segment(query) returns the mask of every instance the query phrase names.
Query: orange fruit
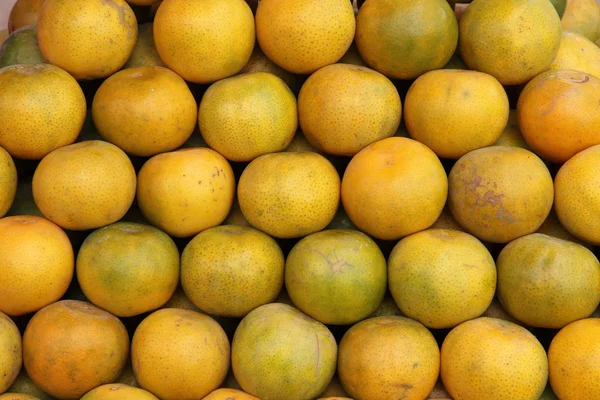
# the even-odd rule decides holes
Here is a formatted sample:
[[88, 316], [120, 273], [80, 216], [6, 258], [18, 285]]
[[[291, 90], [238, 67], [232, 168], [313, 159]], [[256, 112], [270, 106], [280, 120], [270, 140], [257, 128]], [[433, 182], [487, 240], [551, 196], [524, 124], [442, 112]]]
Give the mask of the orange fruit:
[[382, 301], [387, 288], [387, 270], [386, 259], [377, 245], [371, 238], [359, 231], [343, 229], [329, 229], [306, 236], [294, 246], [288, 255], [285, 266], [285, 285], [290, 298], [299, 309], [311, 317], [325, 324], [342, 325], [352, 324], [365, 318], [375, 311]]
[[121, 384], [112, 383], [97, 387], [84, 395], [80, 400], [154, 400], [158, 400], [158, 398], [145, 390]]
[[60, 148], [47, 155], [38, 165], [34, 174], [32, 184], [34, 201], [44, 216], [65, 229], [78, 230], [95, 229], [117, 221], [123, 217], [132, 204], [136, 189], [136, 174], [130, 160], [122, 150], [108, 142], [93, 140], [81, 142]]
[[494, 144], [506, 126], [509, 114], [509, 102], [504, 88], [493, 76], [475, 71], [446, 69], [428, 72], [418, 78], [410, 87], [406, 96], [404, 108], [405, 123], [412, 138], [426, 145], [440, 157], [456, 159], [473, 150]]
[[460, 231], [464, 231], [464, 229], [457, 223], [449, 209], [447, 204], [442, 211], [440, 215], [434, 224], [429, 228], [434, 229], [452, 229]]
[[600, 5], [593, 0], [567, 0], [565, 10], [561, 20], [562, 28], [566, 31], [574, 32], [582, 35], [594, 42], [600, 39]]
[[112, 383], [124, 384], [123, 385], [134, 387], [139, 387], [133, 371], [133, 368], [129, 359], [127, 363], [120, 376]]
[[287, 152], [312, 152], [322, 154], [320, 151], [310, 144], [302, 132], [299, 129], [294, 136], [289, 144], [284, 151]]
[[560, 330], [553, 339], [548, 350], [549, 372], [549, 380], [553, 390], [558, 398], [568, 400], [574, 399], [595, 398], [600, 397], [600, 389], [596, 383], [600, 377], [600, 372], [597, 367], [597, 361], [600, 356], [600, 345], [597, 339], [600, 334], [600, 318], [590, 318], [573, 322]]
[[218, 323], [208, 316], [194, 311], [179, 309], [163, 309], [154, 312], [144, 319], [136, 329], [131, 346], [133, 368], [140, 387], [165, 400], [177, 400], [185, 398], [202, 398], [220, 386], [226, 375], [229, 367], [230, 345], [225, 333]]
[[496, 269], [494, 260], [485, 246], [473, 236], [457, 230], [435, 229], [428, 229], [403, 238], [394, 248], [389, 258], [388, 267], [389, 285], [390, 291], [400, 310], [408, 317], [416, 320], [430, 328], [451, 328], [467, 320], [480, 316], [489, 306], [494, 296], [496, 288]]
[[138, 175], [137, 202], [144, 216], [153, 224], [170, 235], [177, 237], [187, 237], [195, 235], [201, 231], [220, 224], [227, 217], [233, 201], [235, 190], [235, 179], [231, 167], [225, 158], [213, 150], [205, 148], [192, 148], [157, 155], [148, 160], [142, 167]]
[[337, 62], [344, 64], [350, 64], [364, 67], [368, 67], [367, 66], [364, 61], [361, 57], [354, 41], [342, 58]]
[[212, 392], [207, 396], [202, 399], [204, 400], [260, 400], [256, 397], [236, 389], [230, 389], [222, 388], [216, 390]]
[[338, 368], [338, 375], [344, 388], [353, 399], [390, 399], [394, 398], [415, 399], [424, 399], [432, 390], [438, 377], [440, 361], [440, 353], [433, 335], [421, 324], [408, 318], [391, 316], [371, 318], [360, 322], [350, 328], [344, 335], [339, 345]]
[[52, 151], [75, 142], [84, 124], [86, 113], [86, 101], [82, 90], [75, 79], [62, 69], [49, 64], [31, 64], [29, 65], [14, 65], [0, 69], [0, 118], [3, 122], [0, 126], [0, 145], [14, 157], [39, 160]]
[[250, 225], [243, 215], [237, 199], [234, 199], [231, 209], [227, 217], [223, 222], [223, 225], [250, 226]]
[[509, 114], [508, 121], [506, 126], [493, 146], [520, 147], [527, 150], [531, 150], [524, 139], [518, 125], [517, 114], [516, 110], [510, 109]]
[[336, 170], [328, 160], [319, 154], [308, 152], [284, 153], [265, 154], [257, 158], [250, 163], [243, 172], [238, 183], [238, 199], [243, 215], [250, 224], [270, 235], [279, 238], [290, 238], [301, 237], [324, 229], [333, 218], [338, 208], [340, 194], [340, 179]]
[[0, 182], [0, 218], [7, 214], [12, 205], [16, 195], [17, 189], [17, 180], [18, 182], [16, 166], [9, 153], [0, 146], [0, 174], [3, 178]]
[[42, 309], [35, 314], [28, 324], [23, 337], [23, 354], [24, 364], [29, 376], [38, 387], [54, 397], [68, 399], [78, 399], [92, 389], [115, 380], [125, 366], [129, 350], [129, 337], [123, 323], [113, 315], [86, 302], [71, 300], [64, 300], [52, 304]]
[[553, 209], [544, 222], [536, 232], [550, 236], [567, 241], [574, 242], [578, 243], [590, 249], [590, 250], [594, 250], [594, 246], [589, 243], [577, 238], [567, 231], [561, 223], [558, 218], [555, 211]]
[[497, 243], [506, 243], [519, 237], [536, 231], [544, 221], [552, 208], [554, 194], [552, 178], [546, 166], [534, 153], [518, 147], [493, 146], [475, 150], [461, 157], [454, 165], [449, 175], [449, 207], [456, 221], [469, 232], [481, 240]]
[[186, 294], [194, 304], [202, 310], [212, 315], [235, 317], [243, 317], [254, 308], [274, 301], [282, 288], [284, 272], [284, 256], [276, 241], [264, 233], [252, 228], [232, 225], [223, 225], [202, 231], [189, 242], [182, 253], [181, 266], [181, 284]]
[[498, 297], [508, 312], [528, 326], [559, 329], [576, 320], [590, 316], [600, 303], [600, 264], [594, 254], [582, 245], [541, 234], [531, 234], [515, 240], [503, 248], [497, 259], [498, 277]]
[[41, 52], [48, 61], [64, 69], [78, 79], [95, 79], [109, 76], [116, 72], [126, 63], [130, 56], [137, 40], [138, 27], [135, 15], [130, 6], [123, 0], [73, 0], [66, 2], [59, 0], [45, 0], [38, 19], [38, 40]]
[[254, 49], [248, 62], [240, 72], [239, 74], [257, 72], [266, 72], [274, 75], [283, 80], [293, 93], [297, 94], [302, 83], [301, 78], [294, 74], [282, 68], [269, 59], [262, 51], [256, 43]]
[[512, 316], [506, 311], [497, 297], [494, 297], [490, 305], [482, 315], [482, 317], [488, 317], [503, 320], [517, 324], [523, 326], [524, 324], [516, 319]]
[[300, 400], [314, 398], [324, 390], [334, 375], [337, 352], [337, 346], [333, 336], [326, 326], [302, 313], [293, 307], [279, 303], [272, 303], [255, 309], [243, 318], [235, 332], [232, 344], [232, 367], [235, 377], [245, 392], [265, 400], [272, 399]]
[[324, 66], [335, 63], [343, 56], [353, 41], [356, 26], [352, 4], [346, 0], [261, 0], [256, 11], [256, 28], [258, 43], [268, 58], [278, 65], [293, 73], [300, 74], [309, 74]]
[[40, 51], [37, 40], [37, 29], [35, 25], [29, 25], [20, 28], [8, 37], [0, 47], [0, 68], [17, 64], [34, 64], [47, 63]]
[[452, 330], [446, 337], [441, 348], [441, 375], [445, 388], [453, 399], [538, 399], [544, 390], [548, 376], [548, 362], [545, 351], [536, 337], [524, 328], [510, 322], [492, 318], [482, 317], [462, 323]]
[[575, 70], [600, 78], [600, 48], [593, 42], [584, 36], [577, 33], [564, 31], [562, 34], [561, 44], [557, 55], [549, 68], [553, 70]]
[[45, 0], [19, 0], [15, 1], [8, 18], [8, 32], [9, 34], [25, 26], [32, 25], [36, 25], [39, 17], [40, 10]]
[[188, 310], [202, 312], [197, 306], [192, 303], [192, 302], [187, 296], [181, 286], [178, 286], [175, 291], [171, 297], [161, 308], [175, 308], [186, 309]]
[[0, 257], [3, 261], [0, 277], [0, 285], [3, 289], [0, 293], [0, 311], [15, 316], [22, 315], [36, 311], [60, 299], [67, 290], [73, 277], [74, 265], [74, 256], [72, 246], [65, 232], [53, 223], [43, 218], [35, 216], [13, 216], [0, 219]]
[[322, 68], [311, 75], [302, 86], [298, 99], [299, 123], [306, 138], [314, 147], [329, 154], [352, 156], [371, 143], [394, 135], [399, 126], [402, 110], [400, 97], [393, 83], [383, 75], [369, 68], [346, 64], [334, 64]]
[[27, 394], [15, 393], [5, 393], [1, 395], [0, 396], [0, 400], [40, 400], [40, 399], [32, 395]]
[[123, 67], [123, 69], [147, 66], [166, 67], [163, 61], [161, 60], [155, 45], [153, 34], [153, 23], [146, 23], [138, 25], [138, 37], [135, 45], [130, 57]]
[[367, 0], [360, 8], [356, 18], [357, 22], [355, 42], [361, 57], [369, 66], [391, 78], [398, 79], [413, 79], [428, 71], [441, 68], [449, 61], [456, 49], [458, 37], [458, 24], [451, 7], [443, 0], [412, 1], [408, 0]]
[[191, 136], [196, 125], [197, 111], [196, 101], [185, 81], [171, 70], [161, 67], [138, 67], [120, 71], [111, 76], [100, 85], [93, 99], [92, 110], [94, 124], [101, 136], [131, 155], [138, 156], [149, 156], [178, 149]]
[[255, 31], [254, 18], [251, 10], [244, 0], [201, 0], [197, 1], [179, 0], [164, 0], [159, 7], [154, 20], [154, 39], [157, 50], [163, 62], [187, 81], [199, 83], [210, 83], [234, 75], [240, 71], [248, 61], [255, 43]]
[[460, 55], [470, 69], [487, 73], [493, 76], [504, 85], [515, 85], [525, 83], [548, 68], [554, 59], [559, 49], [562, 29], [560, 19], [552, 3], [546, 0], [523, 1], [519, 0], [496, 1], [492, 0], [480, 0], [472, 2], [461, 16], [459, 24], [459, 45]]
[[200, 132], [208, 145], [231, 161], [250, 161], [261, 155], [282, 151], [288, 146], [296, 131], [298, 123], [296, 98], [284, 81], [272, 74], [264, 72], [244, 74], [224, 79], [211, 85], [204, 94], [199, 107], [198, 118]]
[[321, 398], [337, 397], [342, 398], [346, 398], [348, 395], [343, 388], [336, 373], [332, 379], [327, 387], [319, 396]]
[[92, 232], [85, 240], [78, 253], [76, 263], [77, 279], [86, 297], [93, 303], [119, 317], [129, 317], [157, 309], [169, 300], [176, 288], [179, 280], [179, 252], [173, 240], [165, 233], [154, 227], [135, 223], [118, 222]]
[[16, 379], [10, 387], [6, 392], [7, 393], [30, 395], [35, 399], [42, 400], [54, 400], [54, 398], [45, 393], [35, 385], [31, 379], [27, 375], [25, 368], [21, 368], [20, 372]]
[[353, 157], [344, 173], [341, 191], [341, 196], [344, 208], [354, 224], [366, 233], [378, 239], [393, 240], [427, 228], [433, 224], [439, 216], [445, 204], [448, 191], [447, 178], [443, 166], [433, 151], [417, 141], [400, 137], [393, 137], [378, 141], [366, 147]]
[[565, 70], [548, 71], [537, 76], [527, 84], [519, 97], [517, 108], [518, 123], [524, 138], [528, 144], [541, 158], [556, 163], [563, 163], [579, 152], [594, 145], [600, 144], [600, 139], [593, 133], [600, 130], [600, 109], [597, 102], [600, 97], [600, 78], [577, 71]]
[[19, 330], [13, 321], [4, 313], [0, 312], [0, 392], [5, 392], [13, 383], [17, 377], [22, 366], [22, 347], [21, 336]]
[[600, 145], [596, 145], [575, 155], [562, 166], [556, 175], [554, 183], [555, 187], [555, 204], [554, 208], [560, 222], [568, 232], [580, 239], [592, 244], [600, 245], [600, 222], [594, 217], [600, 210], [600, 198], [597, 191], [600, 180]]

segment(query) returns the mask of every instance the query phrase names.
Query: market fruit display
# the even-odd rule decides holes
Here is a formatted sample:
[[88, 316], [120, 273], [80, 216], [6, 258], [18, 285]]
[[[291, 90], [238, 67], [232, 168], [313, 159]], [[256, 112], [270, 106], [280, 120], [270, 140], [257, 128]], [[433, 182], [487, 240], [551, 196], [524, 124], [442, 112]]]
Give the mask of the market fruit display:
[[600, 0], [4, 0], [0, 6], [0, 58], [0, 400], [600, 400], [600, 49]]

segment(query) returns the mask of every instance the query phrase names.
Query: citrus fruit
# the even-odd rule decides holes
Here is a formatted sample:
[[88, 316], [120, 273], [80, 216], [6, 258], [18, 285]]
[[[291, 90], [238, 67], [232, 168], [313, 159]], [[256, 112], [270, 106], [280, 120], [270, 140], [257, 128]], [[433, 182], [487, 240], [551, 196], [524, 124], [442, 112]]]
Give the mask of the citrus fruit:
[[86, 114], [86, 103], [84, 95], [76, 80], [63, 70], [50, 64], [14, 65], [0, 69], [0, 118], [3, 122], [0, 126], [0, 145], [14, 157], [39, 160], [52, 151], [75, 142], [83, 126]]
[[28, 377], [25, 368], [21, 368], [21, 371], [12, 385], [8, 388], [7, 393], [15, 393], [33, 396], [35, 399], [44, 400], [53, 400], [55, 399], [45, 393], [34, 384], [32, 380]]
[[232, 367], [236, 378], [244, 391], [263, 400], [275, 400], [279, 399], [294, 400], [313, 398], [323, 391], [334, 375], [337, 355], [337, 345], [331, 332], [323, 325], [290, 306], [279, 303], [273, 303], [256, 308], [244, 317], [235, 332], [232, 344]]
[[551, 176], [545, 164], [532, 152], [516, 147], [493, 146], [472, 151], [459, 159], [453, 167], [449, 175], [449, 207], [456, 221], [469, 232], [481, 240], [497, 243], [506, 243], [521, 236], [535, 232], [544, 221], [552, 208], [554, 193]]
[[567, 231], [564, 227], [560, 222], [554, 210], [552, 210], [544, 222], [536, 232], [564, 240], [578, 243], [592, 250], [593, 250], [593, 246], [589, 243], [577, 238]]
[[222, 388], [216, 390], [212, 392], [207, 396], [202, 399], [205, 400], [260, 400], [256, 397], [246, 393], [239, 390], [233, 389]]
[[512, 241], [500, 253], [497, 261], [498, 275], [498, 295], [503, 305], [510, 314], [528, 326], [559, 329], [576, 320], [590, 316], [600, 303], [600, 263], [590, 250], [579, 244], [541, 234], [531, 234]]
[[329, 154], [352, 156], [368, 145], [378, 140], [393, 136], [399, 126], [402, 110], [400, 97], [393, 83], [383, 75], [369, 68], [347, 64], [334, 64], [319, 69], [308, 78], [301, 88], [298, 100], [299, 122], [303, 133], [312, 146]]
[[441, 348], [441, 375], [445, 388], [454, 399], [538, 399], [546, 386], [548, 375], [548, 362], [545, 351], [536, 337], [524, 328], [510, 322], [492, 318], [482, 317], [462, 323], [452, 330], [446, 337]]
[[516, 110], [510, 109], [509, 114], [508, 121], [506, 126], [494, 144], [496, 146], [519, 147], [531, 151], [530, 147], [527, 144], [523, 137], [518, 125], [517, 112]]
[[40, 400], [39, 398], [32, 395], [27, 394], [15, 393], [5, 393], [0, 395], [0, 400]]
[[136, 156], [149, 156], [177, 149], [190, 137], [196, 125], [197, 107], [195, 100], [185, 81], [171, 70], [161, 67], [138, 67], [120, 71], [111, 76], [100, 85], [93, 99], [92, 112], [95, 127], [103, 138], [130, 154]]
[[592, 398], [600, 396], [600, 389], [596, 384], [600, 376], [596, 361], [600, 356], [600, 347], [597, 338], [600, 333], [600, 318], [590, 318], [573, 322], [560, 330], [553, 339], [548, 350], [549, 372], [549, 380], [553, 390], [558, 398], [568, 400], [586, 398]]
[[324, 229], [332, 220], [338, 207], [340, 194], [340, 179], [336, 170], [328, 160], [319, 154], [309, 152], [285, 153], [265, 154], [253, 160], [243, 171], [238, 184], [238, 199], [243, 215], [250, 224], [270, 235], [279, 238], [290, 238], [301, 237]]
[[356, 24], [351, 3], [347, 0], [260, 0], [256, 14], [256, 26], [257, 38], [261, 48], [269, 59], [286, 70], [298, 74], [309, 74], [324, 66], [335, 63], [343, 56], [353, 41]]
[[287, 258], [285, 269], [285, 283], [288, 294], [295, 305], [302, 311], [313, 318], [325, 324], [346, 325], [360, 321], [375, 311], [383, 299], [387, 285], [387, 268], [386, 261], [377, 244], [366, 235], [356, 230], [336, 229], [328, 229], [308, 236], [299, 241], [292, 249]]
[[289, 144], [284, 151], [287, 152], [312, 152], [322, 154], [320, 151], [310, 144], [302, 132], [299, 129], [294, 136]]
[[124, 0], [72, 0], [67, 2], [60, 0], [45, 0], [38, 19], [37, 34], [40, 49], [44, 57], [51, 63], [63, 68], [77, 79], [93, 79], [106, 77], [111, 75], [122, 67], [130, 57], [137, 40], [138, 27], [135, 15], [132, 9]]
[[47, 63], [40, 51], [37, 40], [37, 30], [35, 25], [29, 25], [18, 29], [12, 33], [0, 47], [0, 68], [17, 64], [34, 64]]
[[119, 317], [128, 317], [157, 309], [169, 300], [176, 288], [179, 280], [179, 252], [174, 242], [167, 234], [154, 227], [136, 223], [118, 222], [92, 232], [85, 240], [77, 255], [76, 268], [78, 281], [86, 297], [93, 303]]
[[593, 42], [588, 39], [584, 36], [577, 33], [564, 31], [562, 34], [561, 44], [557, 55], [549, 68], [553, 70], [573, 70], [578, 71], [600, 78], [600, 48]]
[[235, 180], [231, 167], [225, 158], [215, 151], [205, 148], [194, 148], [159, 154], [148, 160], [141, 169], [138, 175], [137, 202], [144, 216], [153, 224], [170, 235], [177, 237], [190, 237], [208, 228], [218, 225], [225, 219], [231, 207], [235, 191]]
[[527, 143], [541, 158], [556, 163], [563, 163], [579, 152], [594, 145], [600, 144], [600, 139], [593, 133], [600, 128], [600, 109], [597, 104], [600, 97], [600, 78], [577, 71], [563, 70], [548, 71], [537, 76], [522, 90], [517, 106], [517, 113], [519, 126]]
[[15, 1], [8, 18], [8, 32], [9, 34], [25, 26], [32, 25], [36, 25], [39, 17], [40, 10], [45, 0], [19, 0]]
[[0, 146], [0, 175], [2, 178], [0, 181], [0, 218], [7, 214], [13, 204], [16, 194], [18, 185], [17, 182], [18, 180], [16, 167], [9, 153]]
[[428, 229], [403, 238], [394, 248], [389, 258], [388, 269], [390, 291], [401, 311], [410, 318], [414, 319], [431, 328], [451, 328], [467, 320], [480, 316], [489, 306], [494, 296], [496, 287], [496, 270], [493, 258], [484, 245], [474, 237], [461, 231], [441, 229]]
[[60, 299], [67, 290], [73, 276], [74, 266], [74, 256], [72, 246], [65, 232], [53, 223], [43, 218], [35, 216], [13, 216], [0, 219], [0, 259], [2, 259], [2, 274], [0, 274], [0, 311], [15, 316], [22, 315], [36, 311]]
[[319, 398], [327, 398], [331, 397], [336, 398], [346, 398], [348, 395], [343, 388], [340, 381], [336, 374], [332, 379], [326, 389], [319, 396]]
[[567, 0], [550, 0], [553, 5], [555, 8], [560, 18], [561, 16], [561, 19], [564, 14], [566, 7]]
[[186, 294], [196, 306], [212, 315], [235, 317], [243, 317], [254, 308], [274, 301], [283, 286], [284, 262], [284, 255], [275, 240], [258, 230], [248, 227], [229, 225], [223, 225], [205, 230], [192, 239], [182, 252], [181, 267], [181, 284]]
[[269, 59], [262, 51], [256, 43], [248, 63], [241, 69], [240, 74], [258, 72], [266, 72], [274, 75], [283, 80], [293, 93], [297, 94], [302, 83], [300, 77], [282, 68]]
[[130, 57], [123, 67], [123, 69], [148, 66], [166, 67], [159, 55], [154, 42], [153, 31], [153, 23], [146, 23], [138, 25], [138, 37]]
[[567, 0], [566, 7], [561, 20], [562, 28], [566, 31], [578, 33], [595, 42], [600, 38], [600, 6], [593, 0]]
[[340, 343], [338, 361], [338, 375], [344, 388], [353, 399], [389, 399], [393, 398], [416, 399], [424, 399], [432, 390], [438, 377], [440, 361], [440, 353], [433, 335], [421, 324], [408, 318], [391, 316], [373, 318], [362, 321], [351, 327], [344, 335]]
[[244, 0], [201, 0], [197, 1], [179, 0], [164, 0], [159, 7], [154, 20], [154, 40], [159, 56], [166, 65], [187, 81], [199, 83], [210, 83], [234, 75], [240, 71], [248, 61], [255, 43], [255, 26], [252, 11]]
[[367, 65], [391, 78], [398, 79], [413, 79], [428, 71], [441, 68], [450, 60], [457, 46], [458, 34], [458, 24], [451, 7], [445, 0], [428, 0], [416, 2], [409, 0], [367, 0], [360, 8], [356, 17], [357, 23], [355, 41], [360, 55]]
[[600, 199], [597, 192], [597, 188], [600, 183], [600, 145], [596, 145], [575, 155], [560, 168], [555, 178], [555, 204], [554, 208], [560, 222], [568, 232], [580, 239], [596, 245], [600, 244], [600, 222], [594, 217], [600, 209]]
[[0, 312], [0, 392], [5, 392], [13, 383], [17, 377], [22, 366], [22, 347], [21, 336], [19, 330], [13, 321], [4, 313]]
[[439, 216], [445, 204], [448, 190], [446, 173], [435, 153], [419, 142], [407, 138], [393, 137], [378, 141], [366, 147], [353, 157], [344, 173], [341, 191], [341, 196], [344, 208], [354, 224], [366, 233], [378, 239], [393, 240], [427, 228], [433, 224]]
[[446, 69], [428, 72], [418, 78], [411, 86], [406, 96], [405, 105], [405, 122], [411, 137], [423, 143], [435, 152], [439, 157], [456, 159], [473, 150], [494, 144], [506, 126], [509, 112], [508, 98], [501, 84], [492, 76], [481, 72]]
[[443, 209], [440, 215], [434, 224], [429, 228], [434, 229], [452, 229], [460, 231], [464, 231], [464, 229], [457, 223], [449, 209], [450, 208], [446, 205]]
[[84, 395], [80, 400], [158, 400], [158, 398], [145, 390], [121, 384], [112, 383], [97, 387]]
[[37, 166], [32, 180], [33, 194], [36, 204], [45, 217], [65, 229], [78, 230], [95, 229], [117, 221], [124, 216], [134, 200], [136, 185], [136, 175], [130, 160], [122, 150], [112, 144], [102, 141], [85, 141], [57, 149], [46, 156]]
[[70, 300], [63, 300], [45, 307], [36, 313], [28, 324], [23, 337], [23, 357], [25, 367], [30, 378], [41, 389], [54, 397], [68, 399], [78, 399], [93, 388], [113, 381], [118, 377], [125, 365], [129, 349], [129, 337], [123, 323], [113, 315], [86, 302]]
[[140, 387], [165, 400], [178, 400], [184, 398], [202, 398], [220, 386], [226, 375], [229, 367], [230, 345], [225, 333], [216, 321], [206, 315], [194, 311], [179, 309], [163, 309], [154, 312], [144, 319], [136, 329], [131, 346], [133, 368]]
[[557, 54], [560, 44], [562, 30], [559, 16], [549, 0], [535, 0], [531, 1], [513, 0], [498, 1], [494, 0], [474, 0], [459, 19], [459, 43], [460, 55], [470, 69], [487, 73], [495, 77], [504, 85], [513, 85], [525, 83], [548, 68]]
[[231, 161], [250, 161], [263, 154], [278, 152], [284, 150], [292, 139], [296, 131], [298, 123], [296, 99], [283, 80], [272, 74], [264, 72], [244, 74], [222, 80], [211, 85], [204, 94], [199, 108], [198, 119], [201, 134], [208, 145]]

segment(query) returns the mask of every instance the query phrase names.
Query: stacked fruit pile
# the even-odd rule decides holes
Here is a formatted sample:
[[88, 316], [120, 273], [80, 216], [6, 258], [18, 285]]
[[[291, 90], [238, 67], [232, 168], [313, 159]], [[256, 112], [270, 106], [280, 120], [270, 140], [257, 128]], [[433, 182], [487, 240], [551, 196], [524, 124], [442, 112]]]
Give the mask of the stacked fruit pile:
[[594, 252], [600, 240], [600, 6], [593, 0], [476, 0], [462, 3], [437, 0], [93, 0], [18, 0], [10, 14], [9, 35], [0, 52], [0, 400], [55, 399], [208, 399], [212, 400], [401, 399], [600, 399], [600, 264]]

